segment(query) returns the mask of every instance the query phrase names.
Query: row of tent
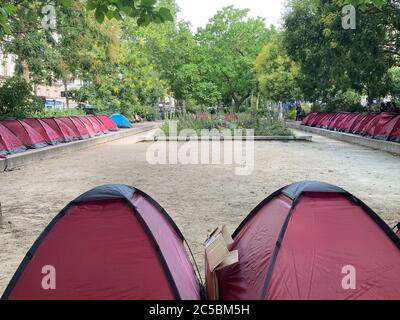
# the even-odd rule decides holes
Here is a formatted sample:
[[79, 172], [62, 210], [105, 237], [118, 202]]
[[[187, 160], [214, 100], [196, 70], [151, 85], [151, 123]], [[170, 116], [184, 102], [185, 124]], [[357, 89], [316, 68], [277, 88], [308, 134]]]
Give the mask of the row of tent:
[[313, 112], [304, 118], [302, 124], [308, 126], [322, 128], [334, 131], [349, 133], [386, 141], [400, 142], [400, 114], [386, 113], [343, 113]]
[[28, 149], [37, 149], [52, 145], [86, 139], [101, 135], [106, 134], [110, 131], [118, 131], [118, 127], [112, 119], [105, 115], [90, 115], [86, 116], [77, 116], [37, 119], [39, 118], [30, 118], [22, 120], [4, 120], [0, 121], [0, 157], [1, 157], [26, 151]]
[[[341, 188], [321, 182], [307, 181], [282, 188], [261, 202], [242, 223], [233, 235], [234, 243], [231, 249], [239, 251], [239, 262], [217, 272], [220, 299], [227, 300], [341, 300], [400, 299], [400, 237], [363, 202]], [[94, 189], [82, 195], [66, 206], [44, 231], [27, 254], [3, 294], [2, 299], [17, 300], [118, 300], [194, 300], [205, 299], [203, 286], [196, 274], [186, 250], [184, 236], [164, 209], [152, 198], [138, 189], [124, 185], [106, 185]], [[42, 273], [44, 265], [50, 267], [46, 276]]]

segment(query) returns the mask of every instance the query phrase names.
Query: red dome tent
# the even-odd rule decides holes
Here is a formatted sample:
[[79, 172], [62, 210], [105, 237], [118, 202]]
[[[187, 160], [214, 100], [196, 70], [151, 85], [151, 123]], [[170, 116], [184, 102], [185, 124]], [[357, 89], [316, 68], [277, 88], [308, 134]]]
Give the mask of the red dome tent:
[[335, 113], [331, 113], [333, 114], [327, 114], [322, 121], [322, 123], [320, 125], [321, 128], [326, 128], [324, 129], [328, 128], [333, 119], [336, 119], [334, 118], [338, 115]]
[[7, 155], [8, 154], [13, 154], [23, 152], [27, 150], [26, 148], [20, 140], [6, 127], [1, 124], [0, 125], [0, 156], [2, 157]]
[[370, 123], [377, 115], [378, 114], [372, 114], [368, 113], [361, 121], [360, 120], [356, 126], [355, 125], [352, 132], [350, 133], [357, 134], [365, 134], [365, 130], [366, 128]]
[[375, 116], [364, 128], [361, 132], [364, 136], [372, 138], [375, 137], [376, 133], [377, 133], [384, 123], [386, 118], [392, 114], [386, 113], [380, 113]]
[[63, 142], [70, 142], [76, 140], [80, 139], [79, 138], [74, 132], [72, 128], [71, 128], [66, 124], [64, 122], [57, 118], [44, 118], [43, 121], [47, 124], [61, 137]]
[[90, 137], [89, 132], [86, 127], [78, 118], [70, 117], [59, 117], [61, 118], [57, 118], [66, 124], [66, 125], [72, 129], [75, 135], [76, 136], [81, 140], [87, 139]]
[[389, 137], [391, 132], [392, 132], [398, 121], [400, 121], [400, 115], [397, 115], [388, 113], [384, 113], [380, 118], [378, 123], [376, 125], [373, 132], [373, 138], [383, 140], [388, 140]]
[[393, 128], [388, 137], [388, 140], [391, 141], [400, 142], [400, 117], [398, 117], [397, 123], [393, 124]]
[[98, 136], [103, 134], [102, 130], [101, 129], [97, 123], [95, 123], [85, 116], [78, 116], [79, 119], [85, 124], [89, 131], [93, 136]]
[[[400, 299], [400, 240], [390, 228], [369, 208], [359, 200], [342, 189], [328, 184], [317, 182], [304, 182], [289, 186], [278, 191], [262, 202], [245, 220], [233, 235], [235, 241], [232, 250], [239, 250], [239, 263], [217, 272], [220, 296], [224, 300], [317, 300], [326, 299], [333, 300], [356, 299]], [[356, 286], [354, 290], [347, 290], [342, 285], [347, 267], [354, 267], [356, 272]]]
[[88, 133], [89, 138], [92, 138], [96, 136], [96, 134], [94, 130], [93, 125], [89, 122], [83, 121], [81, 117], [82, 116], [72, 116], [71, 119], [80, 123], [84, 126], [85, 129]]
[[96, 116], [92, 115], [88, 115], [87, 118], [88, 118], [94, 123], [99, 126], [99, 127], [101, 131], [101, 132], [105, 134], [109, 132], [105, 125], [104, 125], [102, 121], [99, 120]]
[[[183, 236], [166, 212], [146, 194], [136, 189], [122, 185], [106, 185], [85, 193], [69, 204], [50, 224], [35, 243], [21, 264], [1, 299], [18, 300], [60, 300], [100, 300], [116, 299], [125, 300], [173, 300], [177, 299], [190, 300], [200, 300], [200, 285], [185, 249]], [[43, 277], [42, 268], [48, 265], [54, 266], [56, 273], [56, 290], [44, 290], [41, 285]]]
[[21, 120], [5, 120], [0, 123], [8, 128], [27, 148], [36, 149], [45, 147], [47, 144], [46, 139], [39, 133], [35, 130], [28, 124]]
[[315, 117], [310, 121], [309, 125], [313, 127], [319, 126], [322, 121], [322, 119], [326, 116], [330, 114], [326, 112], [321, 112], [323, 113], [318, 113], [316, 117]]
[[350, 119], [349, 120], [344, 129], [344, 132], [349, 133], [351, 133], [356, 125], [369, 113], [355, 113], [353, 117]]
[[106, 115], [100, 115], [96, 116], [103, 124], [109, 131], [117, 131], [119, 130], [116, 124]]
[[332, 118], [330, 123], [329, 124], [327, 128], [330, 130], [336, 130], [337, 127], [343, 120], [347, 115], [346, 113], [337, 113], [334, 118]]
[[347, 129], [349, 123], [354, 117], [358, 115], [357, 113], [346, 113], [341, 120], [341, 121], [337, 123], [337, 127], [334, 130], [341, 132], [342, 132], [346, 131], [346, 127]]
[[318, 112], [313, 112], [309, 114], [303, 119], [302, 124], [303, 125], [310, 125], [311, 121], [318, 115]]
[[24, 119], [24, 122], [28, 124], [40, 134], [43, 136], [48, 144], [53, 145], [57, 144], [63, 141], [63, 138], [45, 122], [43, 120], [35, 118], [27, 118], [29, 119]]

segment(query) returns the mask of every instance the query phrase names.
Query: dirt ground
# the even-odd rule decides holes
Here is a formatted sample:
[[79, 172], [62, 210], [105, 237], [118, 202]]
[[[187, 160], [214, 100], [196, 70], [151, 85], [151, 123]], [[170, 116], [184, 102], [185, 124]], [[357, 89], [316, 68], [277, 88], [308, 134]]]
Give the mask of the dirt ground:
[[320, 180], [338, 185], [353, 193], [364, 201], [393, 227], [400, 219], [400, 157], [358, 146], [314, 136], [314, 142], [255, 142], [255, 170], [250, 176], [236, 176], [233, 165], [149, 165], [146, 160], [146, 153], [149, 143], [134, 144], [136, 138], [128, 138], [53, 159], [40, 161], [12, 172], [0, 173], [0, 198], [3, 215], [0, 230], [0, 293], [2, 293], [16, 269], [36, 238], [56, 214], [69, 202], [82, 193], [96, 186], [108, 183], [121, 183], [134, 186], [150, 194], [167, 210], [187, 238], [199, 264], [203, 264], [202, 244], [211, 229], [225, 223], [232, 232], [252, 209], [269, 194], [288, 184], [303, 180]]

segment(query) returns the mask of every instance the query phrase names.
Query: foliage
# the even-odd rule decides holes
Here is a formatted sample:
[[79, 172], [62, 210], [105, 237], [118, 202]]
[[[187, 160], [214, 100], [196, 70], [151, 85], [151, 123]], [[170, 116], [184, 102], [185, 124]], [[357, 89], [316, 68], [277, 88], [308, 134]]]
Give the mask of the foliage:
[[204, 71], [203, 64], [203, 59], [200, 53], [200, 49], [194, 38], [189, 25], [185, 22], [179, 22], [175, 24], [167, 23], [160, 27], [154, 25], [144, 28], [138, 29], [132, 21], [128, 21], [124, 24], [125, 38], [132, 43], [139, 42], [141, 46], [140, 49], [145, 51], [160, 77], [167, 84], [169, 93], [179, 100], [191, 101], [200, 106], [212, 106], [217, 105], [221, 98], [221, 94], [217, 87], [207, 76]]
[[249, 98], [256, 87], [254, 79], [254, 66], [256, 58], [264, 44], [271, 40], [276, 31], [274, 27], [270, 29], [266, 28], [264, 19], [258, 18], [248, 18], [248, 10], [240, 10], [231, 6], [224, 8], [213, 17], [205, 28], [200, 28], [196, 34], [196, 38], [200, 46], [199, 48], [202, 59], [201, 69], [220, 91], [222, 97], [224, 101], [234, 101], [236, 113], [245, 101]]
[[[127, 17], [134, 18], [139, 26], [146, 26], [152, 23], [160, 24], [174, 19], [169, 8], [157, 6], [157, 0], [89, 0], [85, 2], [87, 12], [93, 12], [95, 18], [98, 23], [102, 23], [106, 20], [122, 20]], [[6, 34], [12, 35], [16, 33], [8, 23], [16, 20], [15, 12], [22, 7], [28, 7], [31, 3], [41, 8], [47, 4], [48, 0], [22, 0], [17, 2], [8, 0], [0, 0], [0, 36]], [[56, 0], [57, 8], [63, 9], [73, 7], [76, 1], [70, 0]]]
[[333, 97], [325, 104], [324, 111], [329, 112], [337, 111], [346, 112], [352, 112], [365, 111], [365, 107], [362, 106], [360, 102], [362, 97], [358, 93], [353, 90], [348, 90], [346, 91], [337, 93], [335, 97]]
[[367, 94], [370, 101], [383, 96], [390, 90], [390, 84], [388, 70], [395, 62], [394, 55], [387, 50], [388, 29], [392, 22], [391, 17], [386, 15], [384, 11], [372, 14], [368, 12], [358, 12], [357, 17], [357, 28], [353, 30], [345, 30], [342, 26], [342, 17], [341, 8], [337, 2], [318, 0], [291, 0], [291, 9], [285, 19], [284, 45], [290, 57], [300, 66], [299, 85], [306, 99], [314, 101], [318, 100], [327, 101], [333, 97], [339, 92], [351, 89], [360, 94]]
[[390, 69], [390, 73], [392, 86], [391, 93], [392, 95], [398, 98], [400, 98], [400, 67], [392, 67], [394, 68]]
[[293, 98], [300, 98], [301, 94], [297, 84], [297, 78], [299, 73], [299, 69], [297, 65], [286, 53], [282, 45], [280, 37], [276, 37], [274, 41], [264, 46], [257, 58], [256, 61], [255, 71], [259, 85], [259, 89], [265, 98], [276, 102], [289, 100]]
[[9, 117], [22, 118], [26, 117], [39, 110], [40, 110], [42, 103], [40, 99], [32, 95], [31, 90], [31, 86], [17, 77], [7, 79], [1, 86], [0, 89], [0, 118], [5, 118]]
[[65, 110], [57, 109], [45, 109], [43, 108], [39, 111], [37, 111], [31, 114], [31, 116], [39, 118], [53, 117], [68, 116], [72, 116], [85, 115], [86, 113], [84, 110], [80, 109], [69, 109]]
[[[198, 119], [195, 115], [189, 114], [185, 114], [180, 116], [176, 119], [177, 123], [178, 134], [183, 130], [191, 129], [195, 131], [197, 135], [201, 135], [201, 131], [204, 130], [222, 132], [228, 130], [233, 133], [233, 130], [242, 130], [242, 134], [246, 134], [246, 130], [253, 129], [256, 136], [289, 136], [293, 133], [288, 129], [283, 121], [279, 120], [276, 116], [271, 114], [265, 117], [260, 117], [257, 113], [249, 112], [237, 114], [228, 121], [224, 116], [218, 115], [209, 115], [204, 119]], [[167, 136], [171, 135], [169, 121], [167, 121], [162, 125], [161, 129]]]
[[386, 0], [339, 0], [338, 2], [343, 5], [349, 4], [355, 6], [359, 7], [362, 11], [366, 11], [369, 8], [373, 6], [380, 10], [386, 5], [388, 1]]

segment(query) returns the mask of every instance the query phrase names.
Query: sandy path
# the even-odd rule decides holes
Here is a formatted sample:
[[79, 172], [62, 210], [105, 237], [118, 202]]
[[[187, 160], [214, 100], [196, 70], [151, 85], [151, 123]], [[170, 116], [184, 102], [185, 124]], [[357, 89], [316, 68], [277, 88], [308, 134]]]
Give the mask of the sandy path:
[[152, 166], [147, 163], [145, 157], [148, 143], [134, 144], [136, 138], [128, 138], [55, 159], [40, 161], [34, 164], [12, 172], [0, 173], [0, 197], [3, 213], [3, 224], [0, 229], [0, 294], [4, 290], [11, 277], [33, 242], [56, 214], [72, 199], [95, 186], [107, 183], [122, 183], [135, 186], [150, 194], [168, 211], [185, 235], [195, 254], [197, 261], [202, 264], [202, 243], [209, 229], [225, 223], [232, 232], [250, 211], [269, 194], [285, 185], [297, 181], [313, 179], [329, 182], [343, 187], [363, 200], [392, 226], [400, 220], [400, 158], [389, 154], [316, 136], [313, 143], [299, 142], [284, 143], [280, 142], [256, 142], [256, 160], [254, 173], [249, 176], [238, 176], [234, 174], [234, 166], [219, 165], [215, 166]]

